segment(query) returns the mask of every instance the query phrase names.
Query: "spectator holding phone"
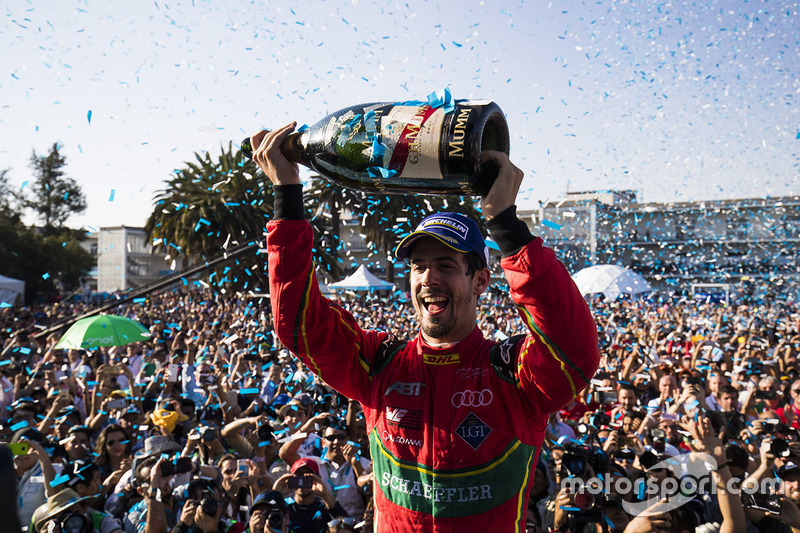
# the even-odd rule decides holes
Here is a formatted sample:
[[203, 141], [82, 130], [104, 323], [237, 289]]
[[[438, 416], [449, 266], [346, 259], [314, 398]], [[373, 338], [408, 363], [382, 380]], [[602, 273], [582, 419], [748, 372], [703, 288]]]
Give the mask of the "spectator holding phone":
[[60, 472], [60, 466], [54, 467], [43, 447], [43, 436], [36, 429], [20, 429], [13, 435], [12, 444], [18, 445], [13, 448], [14, 456], [14, 464], [17, 481], [17, 509], [20, 522], [25, 525], [29, 524], [36, 508], [45, 503], [46, 499], [59, 491], [50, 484]]
[[286, 496], [292, 493], [295, 501], [288, 506], [290, 532], [295, 533], [326, 533], [328, 529], [328, 523], [334, 518], [348, 516], [346, 511], [336, 500], [321, 478], [318, 463], [309, 457], [296, 460], [292, 466], [291, 473], [283, 476], [277, 480], [273, 489]]

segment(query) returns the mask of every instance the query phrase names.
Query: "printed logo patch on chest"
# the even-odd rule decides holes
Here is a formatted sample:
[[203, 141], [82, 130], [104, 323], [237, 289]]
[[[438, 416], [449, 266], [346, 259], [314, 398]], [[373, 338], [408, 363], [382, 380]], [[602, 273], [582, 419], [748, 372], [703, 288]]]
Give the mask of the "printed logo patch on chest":
[[460, 357], [458, 353], [454, 354], [441, 355], [429, 354], [423, 354], [423, 363], [430, 365], [444, 365], [455, 364], [460, 363]]
[[386, 421], [389, 426], [419, 431], [422, 427], [422, 411], [413, 409], [405, 409], [393, 407], [386, 405]]
[[469, 444], [474, 450], [478, 449], [488, 436], [492, 429], [471, 411], [467, 416], [455, 430], [456, 434]]

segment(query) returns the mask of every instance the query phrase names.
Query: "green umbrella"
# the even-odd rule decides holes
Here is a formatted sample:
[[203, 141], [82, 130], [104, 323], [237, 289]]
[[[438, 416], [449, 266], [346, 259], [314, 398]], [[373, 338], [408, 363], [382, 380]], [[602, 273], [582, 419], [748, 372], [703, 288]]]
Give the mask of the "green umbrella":
[[55, 346], [56, 349], [90, 349], [102, 346], [120, 346], [144, 340], [150, 336], [149, 331], [136, 321], [125, 317], [113, 315], [98, 315], [78, 320], [71, 326]]

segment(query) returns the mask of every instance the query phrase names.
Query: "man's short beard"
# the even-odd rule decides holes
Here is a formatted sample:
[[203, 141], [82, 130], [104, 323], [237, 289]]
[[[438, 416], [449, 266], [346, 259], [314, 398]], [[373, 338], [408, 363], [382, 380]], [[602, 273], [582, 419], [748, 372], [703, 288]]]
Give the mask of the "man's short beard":
[[424, 333], [429, 337], [433, 339], [440, 339], [445, 337], [451, 333], [455, 326], [454, 320], [443, 323], [429, 324], [422, 323], [421, 327]]

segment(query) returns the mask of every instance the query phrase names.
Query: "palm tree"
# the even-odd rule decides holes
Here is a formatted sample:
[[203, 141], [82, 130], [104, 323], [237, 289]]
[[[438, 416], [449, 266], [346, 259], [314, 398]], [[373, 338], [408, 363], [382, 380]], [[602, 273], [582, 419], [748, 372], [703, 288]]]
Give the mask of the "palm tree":
[[[341, 212], [347, 210], [359, 219], [369, 249], [386, 257], [387, 281], [394, 282], [394, 265], [393, 252], [402, 237], [410, 232], [428, 214], [445, 210], [462, 213], [478, 220], [480, 215], [472, 198], [412, 195], [391, 195], [373, 196], [360, 191], [343, 188], [319, 177], [313, 177], [305, 194], [306, 200], [317, 219], [323, 217], [320, 228], [329, 229], [328, 246], [334, 249], [337, 261], [341, 256], [337, 253], [342, 249], [339, 237], [341, 233]], [[336, 269], [327, 268], [337, 278]]]
[[[196, 162], [187, 162], [185, 168], [174, 171], [174, 175], [154, 197], [154, 209], [147, 221], [145, 228], [157, 249], [166, 252], [171, 258], [184, 257], [186, 264], [213, 258], [232, 246], [254, 242], [262, 238], [266, 223], [273, 210], [273, 198], [269, 181], [252, 160], [245, 158], [240, 151], [234, 152], [230, 143], [226, 150], [224, 146], [218, 159], [214, 162], [208, 152], [203, 155], [195, 154]], [[255, 274], [252, 265], [243, 265], [238, 262], [233, 268], [225, 266], [214, 282], [217, 286], [230, 281], [241, 287], [249, 285], [248, 278]], [[256, 283], [263, 281], [256, 273]]]

